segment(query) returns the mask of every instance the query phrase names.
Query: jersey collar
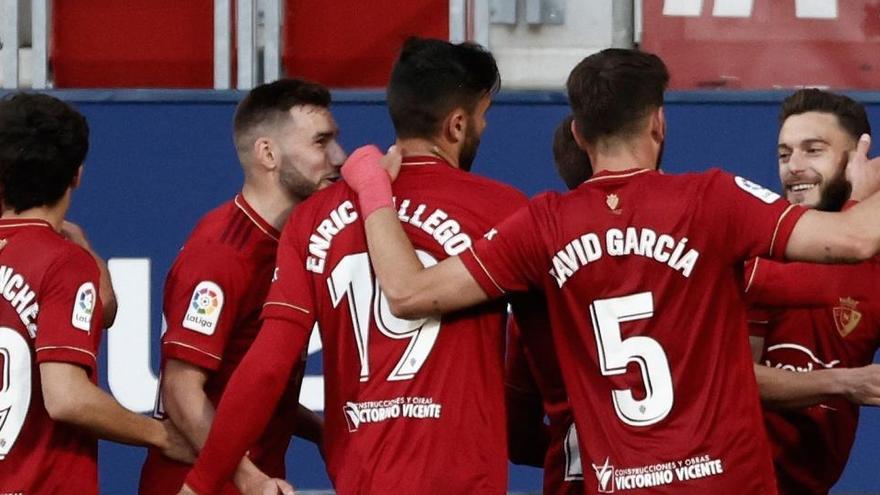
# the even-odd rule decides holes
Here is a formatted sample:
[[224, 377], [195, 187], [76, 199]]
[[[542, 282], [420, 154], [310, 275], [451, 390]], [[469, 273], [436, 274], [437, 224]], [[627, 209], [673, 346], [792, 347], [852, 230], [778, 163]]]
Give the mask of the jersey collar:
[[604, 170], [595, 174], [589, 179], [584, 182], [588, 183], [611, 179], [618, 179], [627, 178], [643, 174], [649, 172], [654, 171], [654, 169], [638, 168], [629, 169], [617, 171]]
[[0, 228], [36, 227], [47, 227], [54, 231], [54, 227], [46, 220], [34, 218], [10, 218], [8, 219], [0, 219]]
[[280, 232], [273, 226], [264, 220], [246, 201], [242, 194], [237, 194], [234, 199], [235, 205], [263, 232], [277, 242], [280, 237]]
[[441, 165], [452, 166], [449, 162], [439, 157], [431, 155], [425, 155], [423, 156], [407, 156], [402, 159], [402, 165]]

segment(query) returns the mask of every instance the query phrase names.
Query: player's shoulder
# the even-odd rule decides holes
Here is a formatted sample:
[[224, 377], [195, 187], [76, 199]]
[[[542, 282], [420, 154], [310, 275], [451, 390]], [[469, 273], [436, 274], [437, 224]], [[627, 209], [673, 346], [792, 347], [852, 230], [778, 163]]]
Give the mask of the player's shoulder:
[[39, 244], [41, 256], [47, 267], [55, 267], [55, 271], [78, 275], [95, 276], [99, 274], [97, 263], [92, 255], [83, 247], [59, 235], [42, 235], [43, 239]]
[[581, 194], [580, 189], [574, 189], [576, 190], [566, 192], [552, 191], [545, 191], [538, 194], [531, 198], [528, 202], [529, 208], [533, 210], [547, 210], [557, 208], [561, 203], [570, 198], [574, 198], [579, 194]]
[[197, 222], [190, 234], [187, 243], [196, 243], [208, 241], [217, 241], [231, 228], [233, 228], [236, 221], [241, 221], [238, 209], [232, 199], [225, 202], [204, 214]]
[[528, 200], [527, 196], [520, 190], [506, 183], [474, 173], [454, 169], [459, 175], [460, 179], [474, 188], [492, 195], [486, 199], [494, 199], [500, 202], [507, 202], [514, 203], [518, 206], [525, 205]]

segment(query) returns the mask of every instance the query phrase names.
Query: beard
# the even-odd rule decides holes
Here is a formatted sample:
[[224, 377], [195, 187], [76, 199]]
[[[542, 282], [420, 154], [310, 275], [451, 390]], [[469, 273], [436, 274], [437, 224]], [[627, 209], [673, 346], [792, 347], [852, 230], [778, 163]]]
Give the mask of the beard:
[[286, 191], [295, 199], [299, 201], [303, 201], [313, 194], [318, 189], [318, 185], [310, 181], [298, 171], [291, 158], [285, 155], [281, 159], [281, 166], [279, 172], [279, 181]]
[[476, 157], [480, 143], [480, 136], [475, 130], [476, 128], [473, 120], [469, 120], [468, 126], [462, 147], [459, 154], [459, 168], [465, 171], [470, 171], [472, 167]]
[[822, 189], [819, 200], [815, 209], [828, 212], [837, 212], [841, 210], [850, 196], [852, 188], [850, 182], [846, 180], [845, 172], [848, 161], [848, 155], [844, 153], [838, 164], [838, 173], [829, 179]]

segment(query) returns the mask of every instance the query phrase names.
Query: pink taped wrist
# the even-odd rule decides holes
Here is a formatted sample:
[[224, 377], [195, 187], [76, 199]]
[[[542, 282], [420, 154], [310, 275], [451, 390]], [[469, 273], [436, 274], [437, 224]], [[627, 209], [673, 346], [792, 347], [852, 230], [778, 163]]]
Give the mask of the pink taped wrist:
[[362, 217], [364, 220], [377, 209], [385, 207], [393, 208], [391, 180], [387, 173], [380, 168], [381, 174], [370, 178], [371, 180], [363, 182], [359, 190], [359, 203]]
[[358, 193], [360, 206], [363, 220], [367, 218], [376, 209], [388, 206], [393, 208], [391, 183], [391, 179], [387, 172], [380, 164], [383, 155], [375, 146], [369, 145], [357, 149], [346, 161], [341, 170], [343, 177], [350, 187]]

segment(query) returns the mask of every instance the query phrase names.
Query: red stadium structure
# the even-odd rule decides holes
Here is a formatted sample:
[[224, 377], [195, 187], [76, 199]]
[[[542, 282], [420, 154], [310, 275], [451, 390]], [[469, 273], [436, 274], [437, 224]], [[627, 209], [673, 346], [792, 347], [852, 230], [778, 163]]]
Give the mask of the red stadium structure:
[[662, 56], [672, 74], [671, 87], [675, 89], [717, 88], [730, 89], [762, 89], [813, 86], [858, 89], [880, 88], [880, 52], [876, 49], [880, 36], [880, 6], [877, 2], [848, 0], [834, 4], [834, 8], [823, 12], [799, 12], [794, 1], [756, 0], [747, 2], [727, 2], [740, 7], [740, 12], [721, 12], [717, 0], [711, 10], [708, 2], [697, 2], [697, 9], [674, 12], [667, 7], [671, 2], [643, 1], [644, 14], [642, 48]]

